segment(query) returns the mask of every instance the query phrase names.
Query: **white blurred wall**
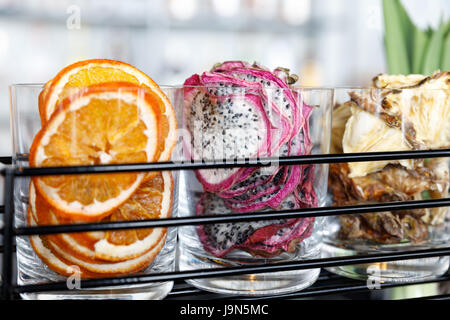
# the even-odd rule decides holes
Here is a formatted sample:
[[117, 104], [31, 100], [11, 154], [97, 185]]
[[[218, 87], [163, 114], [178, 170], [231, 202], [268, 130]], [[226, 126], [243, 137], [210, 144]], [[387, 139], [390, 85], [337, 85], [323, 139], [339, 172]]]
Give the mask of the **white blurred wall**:
[[[269, 67], [285, 66], [299, 74], [303, 85], [343, 86], [348, 85], [366, 85], [375, 74], [385, 71], [382, 32], [381, 0], [150, 0], [43, 0], [0, 0], [0, 140], [0, 155], [10, 155], [8, 85], [12, 83], [45, 82], [54, 76], [61, 68], [74, 61], [89, 58], [108, 58], [122, 60], [140, 68], [160, 84], [180, 84], [191, 74], [205, 70], [220, 60], [241, 59], [259, 62]], [[77, 11], [80, 13], [79, 28], [74, 24]], [[414, 4], [407, 7], [414, 12]]]

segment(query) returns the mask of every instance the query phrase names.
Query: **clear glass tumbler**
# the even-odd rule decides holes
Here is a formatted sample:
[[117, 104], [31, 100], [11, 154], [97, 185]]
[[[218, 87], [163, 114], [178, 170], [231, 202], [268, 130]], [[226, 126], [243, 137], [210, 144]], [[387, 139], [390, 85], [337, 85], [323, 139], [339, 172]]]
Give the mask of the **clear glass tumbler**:
[[[393, 83], [385, 88], [335, 88], [331, 153], [398, 151], [436, 149], [449, 147], [450, 101], [449, 91], [439, 89], [439, 76], [406, 89], [402, 83]], [[448, 220], [449, 211], [447, 207], [425, 209], [382, 212], [334, 217], [329, 217], [322, 250], [324, 257], [331, 257], [377, 253], [394, 253], [400, 251], [417, 250], [448, 245], [450, 234]], [[340, 206], [362, 204], [445, 198], [449, 198], [449, 158], [432, 158], [424, 159], [331, 164], [330, 169], [329, 191], [333, 204]], [[393, 282], [407, 282], [431, 279], [446, 272], [449, 265], [449, 256], [334, 267], [328, 270], [351, 278]]]
[[[238, 159], [273, 158], [265, 167], [184, 171], [180, 177], [180, 216], [221, 215], [240, 213], [267, 212], [274, 210], [309, 208], [324, 206], [327, 186], [328, 164], [281, 166], [276, 162], [279, 157], [323, 153], [329, 152], [333, 89], [302, 88], [286, 90], [263, 87], [257, 90], [236, 86], [225, 88], [220, 86], [192, 87], [185, 86], [176, 103], [182, 111], [182, 146], [185, 161], [200, 160], [232, 161]], [[323, 227], [323, 219], [317, 218], [283, 219], [236, 223], [211, 224], [202, 226], [188, 226], [179, 228], [179, 270], [186, 270], [267, 264], [311, 259], [320, 257], [320, 231]], [[281, 294], [302, 289], [311, 285], [318, 277], [320, 269], [250, 274], [203, 279], [187, 280], [191, 284], [202, 289], [214, 292], [247, 295]]]
[[[163, 299], [173, 287], [172, 281], [145, 284], [113, 286], [94, 288], [81, 288], [77, 280], [88, 278], [116, 277], [138, 274], [146, 274], [173, 271], [175, 266], [176, 228], [150, 228], [140, 229], [60, 234], [17, 238], [18, 285], [22, 285], [66, 281], [68, 290], [20, 294], [25, 299]], [[128, 162], [135, 162], [131, 156], [139, 144], [134, 138], [144, 139], [140, 127], [144, 118], [138, 118], [135, 106], [141, 103], [141, 91], [133, 93], [128, 87], [108, 89], [108, 93], [94, 97], [84, 104], [86, 96], [75, 94], [69, 98], [72, 106], [82, 106], [78, 109], [64, 106], [56, 111], [57, 115], [43, 123], [40, 117], [43, 85], [39, 84], [10, 85], [11, 126], [13, 145], [13, 165], [17, 167], [28, 166], [29, 162], [52, 156], [52, 147], [65, 142], [67, 149], [67, 157], [74, 158], [71, 164], [108, 164]], [[43, 225], [91, 222], [128, 221], [177, 216], [178, 173], [172, 172], [107, 174], [99, 175], [73, 175], [15, 179], [15, 226]], [[82, 202], [94, 193], [100, 202], [113, 208], [100, 216], [77, 216], [69, 210], [91, 205]], [[100, 106], [116, 111], [108, 114], [102, 111], [98, 114], [97, 98], [112, 101], [110, 105], [104, 104]], [[82, 158], [91, 151], [80, 149], [82, 145], [92, 147], [92, 161], [76, 160], [77, 155]], [[109, 195], [110, 202], [102, 200], [101, 193]], [[173, 91], [167, 88], [166, 94], [171, 100]], [[68, 182], [80, 186], [74, 194], [74, 189]], [[111, 202], [118, 199], [127, 199], [116, 203]]]

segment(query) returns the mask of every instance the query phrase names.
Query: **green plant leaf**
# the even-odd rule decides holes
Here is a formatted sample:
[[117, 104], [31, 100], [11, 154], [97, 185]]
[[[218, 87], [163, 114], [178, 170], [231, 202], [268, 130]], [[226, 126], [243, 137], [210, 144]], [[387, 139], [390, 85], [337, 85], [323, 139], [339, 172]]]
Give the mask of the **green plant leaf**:
[[444, 28], [444, 36], [446, 37], [450, 31], [450, 21], [448, 21]]
[[415, 35], [418, 29], [414, 24], [400, 0], [398, 0], [396, 5], [398, 6], [398, 12], [401, 22], [403, 26], [402, 28], [404, 37], [406, 44], [408, 59], [410, 72], [412, 72], [413, 65], [413, 61], [415, 42]]
[[441, 71], [450, 71], [450, 32], [447, 32], [445, 38], [443, 45], [441, 61], [441, 65], [440, 67]]
[[422, 72], [425, 75], [430, 75], [436, 70], [440, 69], [443, 44], [444, 36], [444, 32], [446, 28], [446, 23], [445, 25], [442, 21], [437, 30], [433, 32], [429, 42], [429, 45], [426, 52], [423, 65]]
[[413, 41], [412, 58], [412, 72], [418, 74], [422, 73], [422, 68], [425, 54], [427, 50], [429, 39], [427, 31], [419, 29], [420, 28], [415, 28], [414, 33]]
[[404, 12], [400, 10], [401, 6], [399, 0], [383, 0], [383, 6], [385, 30], [385, 43], [387, 64], [389, 73], [394, 74], [410, 74], [410, 63], [408, 53], [408, 45], [406, 39], [406, 33], [404, 25], [407, 24], [404, 20], [405, 19]]

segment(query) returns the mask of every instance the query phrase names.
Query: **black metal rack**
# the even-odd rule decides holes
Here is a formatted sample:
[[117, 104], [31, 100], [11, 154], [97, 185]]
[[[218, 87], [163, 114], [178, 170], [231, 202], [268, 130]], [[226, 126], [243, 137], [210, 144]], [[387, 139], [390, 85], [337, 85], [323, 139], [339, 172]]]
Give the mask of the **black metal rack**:
[[[437, 150], [315, 155], [283, 157], [274, 159], [245, 159], [228, 161], [172, 162], [62, 167], [54, 167], [38, 168], [6, 166], [1, 172], [5, 179], [3, 212], [3, 226], [0, 230], [3, 236], [3, 247], [1, 251], [3, 255], [1, 298], [6, 300], [17, 298], [19, 293], [30, 292], [37, 292], [67, 289], [65, 282], [56, 282], [28, 285], [17, 285], [13, 277], [14, 257], [14, 237], [21, 236], [91, 231], [178, 226], [258, 220], [262, 219], [266, 220], [284, 218], [317, 217], [336, 215], [415, 209], [450, 206], [450, 198], [337, 207], [327, 207], [292, 210], [285, 210], [248, 214], [238, 214], [219, 216], [181, 217], [161, 219], [68, 225], [26, 227], [14, 227], [14, 181], [18, 177], [65, 174], [78, 174], [150, 171], [210, 169], [214, 168], [257, 167], [268, 166], [274, 160], [280, 165], [293, 165], [410, 159], [450, 157], [450, 149]], [[116, 277], [81, 280], [81, 288], [108, 286], [139, 284], [171, 280], [175, 280], [175, 287], [166, 299], [190, 298], [244, 299], [241, 297], [212, 294], [193, 288], [181, 281], [189, 279], [256, 273], [318, 268], [419, 258], [423, 258], [450, 255], [450, 246], [437, 248], [400, 252], [327, 258], [240, 267], [208, 269]], [[284, 298], [299, 298], [369, 290], [364, 283], [323, 272], [315, 285], [302, 291], [273, 297], [260, 297], [251, 299]], [[405, 284], [393, 283], [381, 283], [381, 289], [418, 284], [450, 281], [450, 274], [435, 279]], [[11, 158], [2, 157], [0, 162], [11, 164]], [[450, 299], [449, 295], [434, 296], [435, 299]]]

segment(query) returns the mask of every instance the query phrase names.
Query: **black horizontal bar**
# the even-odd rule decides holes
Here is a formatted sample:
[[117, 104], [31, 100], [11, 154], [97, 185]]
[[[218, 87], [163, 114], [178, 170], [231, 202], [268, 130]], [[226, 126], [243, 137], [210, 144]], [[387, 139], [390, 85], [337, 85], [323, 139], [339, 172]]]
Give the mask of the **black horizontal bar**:
[[8, 165], [12, 163], [12, 157], [7, 156], [3, 156], [1, 157], [0, 158], [0, 163]]
[[[198, 289], [187, 283], [181, 280], [177, 280], [174, 284], [173, 289], [169, 293], [165, 299], [168, 300], [191, 299], [195, 299], [207, 297], [208, 300], [221, 299], [242, 299], [251, 300], [255, 297], [244, 297], [238, 294], [225, 294], [213, 293]], [[321, 273], [312, 286], [306, 289], [302, 290], [302, 292], [310, 289], [319, 287], [323, 288], [332, 284], [341, 283], [343, 282], [348, 283], [360, 283], [356, 280], [345, 278], [336, 274], [331, 273], [325, 270], [321, 270]], [[265, 296], [269, 298], [275, 296]], [[281, 295], [277, 295], [274, 297], [278, 297]]]
[[348, 214], [357, 214], [375, 212], [406, 210], [450, 206], [450, 198], [444, 198], [442, 199], [418, 200], [411, 201], [382, 203], [350, 206], [332, 207], [321, 207], [305, 209], [291, 210], [282, 210], [244, 214], [214, 215], [186, 217], [180, 217], [161, 219], [153, 219], [134, 221], [101, 222], [93, 223], [56, 225], [32, 227], [19, 227], [14, 230], [16, 236], [34, 235], [96, 231], [116, 230], [142, 228], [157, 227], [168, 227], [194, 225], [251, 221], [260, 220], [266, 220], [299, 218], [310, 217], [318, 217]]
[[[335, 285], [311, 287], [301, 291], [269, 297], [238, 297], [242, 300], [254, 300], [277, 299], [283, 299], [304, 298], [321, 296], [335, 294], [340, 294], [370, 290], [365, 282], [357, 281], [355, 280], [356, 283], [342, 283]], [[380, 290], [384, 290], [397, 287], [401, 287], [424, 284], [445, 282], [450, 280], [450, 274], [432, 279], [423, 280], [412, 282], [403, 282], [397, 283], [379, 282]]]
[[[185, 299], [189, 300], [196, 299], [196, 300], [201, 299], [215, 300], [219, 299], [223, 300], [226, 299], [228, 300], [233, 299], [239, 299], [252, 300], [254, 297], [244, 297], [238, 294], [225, 294], [213, 293], [196, 288], [186, 283], [186, 285], [182, 286], [177, 286], [175, 283], [171, 293], [170, 291], [165, 300], [176, 300]], [[313, 287], [320, 286], [325, 287], [321, 284], [325, 281], [320, 276], [313, 285]], [[271, 295], [266, 298], [278, 297], [280, 295], [273, 296]], [[338, 275], [339, 280], [346, 279]]]
[[[202, 298], [207, 296], [208, 300], [215, 299], [225, 299], [242, 298], [242, 295], [234, 294], [216, 294], [209, 292], [196, 288], [189, 284], [181, 280], [177, 280], [174, 284], [172, 290], [168, 294], [168, 296], [164, 299], [169, 300], [177, 300], [181, 297], [185, 297], [182, 299], [197, 299], [201, 296]], [[331, 273], [323, 269], [313, 286], [314, 287], [320, 286], [324, 287], [323, 283], [334, 283], [338, 281], [341, 282], [344, 280], [354, 282], [358, 281], [345, 278], [336, 274]]]
[[15, 171], [15, 175], [20, 176], [35, 176], [65, 174], [107, 173], [122, 172], [156, 171], [183, 170], [213, 169], [222, 168], [249, 167], [262, 167], [274, 165], [299, 165], [329, 163], [352, 162], [378, 161], [427, 158], [450, 157], [450, 149], [441, 149], [439, 150], [425, 150], [380, 152], [360, 153], [332, 154], [324, 154], [282, 157], [276, 158], [252, 159], [242, 159], [211, 161], [162, 162], [152, 163], [120, 164], [116, 164], [85, 166], [49, 167], [18, 167]]
[[[331, 267], [364, 263], [372, 263], [410, 259], [424, 258], [450, 255], [450, 246], [445, 248], [429, 249], [390, 253], [380, 253], [367, 255], [349, 256], [337, 257], [285, 262], [273, 264], [224, 268], [204, 269], [185, 271], [180, 271], [130, 276], [115, 278], [85, 279], [80, 281], [81, 288], [92, 288], [106, 286], [115, 286], [179, 280], [220, 277], [246, 274], [300, 270]], [[67, 290], [67, 283], [64, 281], [50, 283], [15, 286], [14, 291], [18, 293], [48, 291]]]
[[[244, 296], [237, 294], [225, 294], [213, 293], [202, 290], [195, 287], [185, 282], [175, 281], [174, 286], [165, 299], [168, 300], [191, 299], [207, 298], [208, 300], [219, 299], [242, 299]], [[314, 284], [310, 288], [320, 287], [324, 288], [326, 284], [339, 282], [340, 283], [344, 281], [354, 283], [359, 281], [356, 280], [348, 279], [338, 275], [322, 270], [319, 276]], [[246, 297], [245, 299], [253, 300], [252, 297]], [[275, 296], [279, 298], [279, 295]], [[274, 296], [268, 296], [269, 298]]]
[[441, 294], [441, 295], [426, 297], [424, 297], [424, 299], [431, 300], [450, 300], [450, 294]]
[[[218, 299], [228, 299], [250, 300], [283, 299], [308, 298], [313, 297], [325, 296], [339, 293], [340, 294], [360, 292], [370, 290], [365, 283], [359, 280], [355, 280], [332, 274], [322, 271], [315, 283], [311, 286], [303, 290], [279, 295], [257, 296], [246, 296], [231, 294], [226, 295], [220, 294], [212, 294], [188, 285], [179, 285], [175, 284], [172, 290], [165, 299], [170, 300], [186, 299], [190, 300], [199, 297], [207, 296], [209, 300]], [[413, 281], [415, 282], [396, 282], [392, 283], [384, 282], [379, 283], [379, 290], [384, 290], [396, 287], [401, 287], [413, 285], [419, 285], [433, 283], [438, 283], [450, 281], [450, 273], [433, 279]]]
[[[3, 254], [4, 250], [4, 246], [2, 245], [0, 245], [0, 254]], [[13, 248], [13, 252], [17, 251], [16, 250], [16, 246], [14, 243]]]

